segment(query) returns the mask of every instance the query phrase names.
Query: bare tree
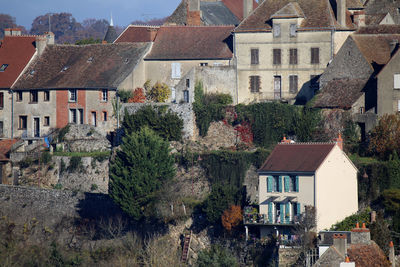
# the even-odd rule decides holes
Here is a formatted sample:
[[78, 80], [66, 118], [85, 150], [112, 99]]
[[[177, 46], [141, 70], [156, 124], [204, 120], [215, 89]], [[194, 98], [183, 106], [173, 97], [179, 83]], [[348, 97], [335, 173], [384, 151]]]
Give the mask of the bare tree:
[[300, 219], [298, 224], [297, 224], [295, 229], [295, 233], [298, 237], [298, 244], [300, 248], [299, 253], [299, 257], [297, 263], [298, 266], [306, 266], [307, 254], [311, 249], [315, 248], [316, 244], [316, 210], [314, 206], [305, 206], [305, 210]]

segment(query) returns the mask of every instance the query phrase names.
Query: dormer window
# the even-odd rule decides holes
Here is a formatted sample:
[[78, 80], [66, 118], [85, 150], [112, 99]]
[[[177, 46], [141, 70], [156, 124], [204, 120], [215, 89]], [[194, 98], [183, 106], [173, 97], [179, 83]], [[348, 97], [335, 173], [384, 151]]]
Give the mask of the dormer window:
[[296, 37], [297, 25], [295, 24], [290, 24], [290, 37]]
[[93, 61], [93, 57], [89, 57], [87, 61], [89, 63], [91, 63]]
[[8, 66], [8, 64], [2, 64], [0, 68], [0, 72], [4, 72]]
[[273, 27], [273, 36], [276, 37], [280, 37], [281, 33], [281, 29], [280, 24], [274, 24]]

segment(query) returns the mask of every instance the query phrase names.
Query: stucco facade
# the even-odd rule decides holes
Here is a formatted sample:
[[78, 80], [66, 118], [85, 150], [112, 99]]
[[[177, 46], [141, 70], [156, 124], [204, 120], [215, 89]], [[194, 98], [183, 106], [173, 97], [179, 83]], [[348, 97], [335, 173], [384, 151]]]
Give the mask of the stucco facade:
[[[259, 213], [265, 218], [260, 230], [262, 236], [274, 233], [277, 229], [282, 233], [287, 234], [291, 234], [290, 229], [300, 220], [301, 214], [305, 212], [305, 206], [313, 206], [316, 208], [317, 230], [329, 229], [331, 225], [358, 211], [358, 203], [357, 170], [356, 168], [338, 145], [333, 145], [322, 161], [318, 166], [315, 171], [294, 171], [289, 169], [286, 171], [268, 171], [267, 168], [259, 171]], [[282, 146], [297, 146], [297, 144], [288, 144]], [[286, 153], [281, 154], [278, 152], [284, 158]], [[304, 166], [309, 163], [303, 161]], [[270, 157], [265, 164], [271, 161]], [[311, 144], [309, 149], [313, 149]], [[299, 165], [299, 170], [303, 167]], [[297, 158], [301, 158], [300, 154]], [[317, 155], [314, 159], [318, 159]]]
[[2, 106], [0, 106], [0, 138], [11, 138], [11, 126], [10, 128], [11, 122], [11, 100], [12, 96], [9, 90], [0, 90], [0, 98], [2, 98], [3, 99]]

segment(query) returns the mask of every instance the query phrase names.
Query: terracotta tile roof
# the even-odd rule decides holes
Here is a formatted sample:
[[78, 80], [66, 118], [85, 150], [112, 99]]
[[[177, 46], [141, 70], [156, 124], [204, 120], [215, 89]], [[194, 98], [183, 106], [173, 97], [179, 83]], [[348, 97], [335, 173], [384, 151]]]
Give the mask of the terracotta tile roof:
[[280, 144], [276, 145], [273, 151], [259, 170], [261, 172], [315, 172], [326, 157], [336, 144], [333, 143], [297, 143], [292, 144]]
[[386, 256], [382, 250], [376, 243], [372, 241], [371, 244], [351, 244], [347, 251], [350, 261], [355, 262], [357, 267], [390, 267], [391, 265]]
[[313, 107], [318, 108], [331, 108], [350, 109], [353, 105], [363, 94], [363, 90], [369, 80], [355, 79], [344, 79], [342, 80], [332, 80], [328, 82], [320, 92], [316, 95], [314, 100]]
[[400, 34], [400, 25], [374, 25], [372, 26], [362, 27], [358, 29], [355, 33], [356, 34]]
[[116, 39], [114, 43], [129, 42], [153, 42], [156, 35], [156, 34], [152, 35], [151, 32], [152, 30], [156, 31], [160, 28], [156, 26], [138, 25], [129, 25], [120, 36]]
[[140, 43], [121, 43], [119, 44], [96, 44], [79, 46], [73, 45], [49, 45], [41, 56], [33, 62], [20, 78], [13, 88], [17, 90], [30, 89], [84, 88], [115, 88], [130, 74], [149, 48], [150, 44]]
[[353, 34], [351, 37], [355, 42], [361, 52], [365, 58], [374, 68], [377, 71], [390, 60], [391, 56], [391, 50], [390, 43], [394, 40], [400, 41], [400, 34]]
[[5, 140], [0, 140], [0, 161], [7, 161], [9, 160], [8, 155], [12, 147], [18, 140], [16, 139], [3, 139]]
[[233, 55], [232, 52], [232, 42], [231, 33], [235, 26], [162, 26], [159, 30], [151, 51], [145, 58], [147, 60], [167, 60], [190, 59], [231, 59]]
[[8, 66], [4, 72], [0, 72], [0, 88], [10, 88], [23, 70], [29, 62], [36, 51], [35, 44], [36, 36], [5, 36], [1, 43], [0, 48], [0, 66], [4, 64], [8, 64]]
[[[222, 0], [222, 1], [228, 9], [230, 9], [235, 16], [241, 21], [243, 20], [243, 0]], [[255, 10], [258, 6], [258, 3], [255, 1], [253, 1], [253, 7]]]
[[[260, 31], [271, 31], [271, 16], [288, 4], [292, 2], [296, 2], [304, 13], [305, 17], [298, 30], [306, 30], [310, 28], [329, 28], [334, 27], [337, 29], [343, 29], [336, 20], [331, 6], [328, 0], [264, 0], [254, 12], [239, 25], [235, 32]], [[350, 13], [347, 11], [347, 29], [354, 29], [354, 26], [351, 22]]]

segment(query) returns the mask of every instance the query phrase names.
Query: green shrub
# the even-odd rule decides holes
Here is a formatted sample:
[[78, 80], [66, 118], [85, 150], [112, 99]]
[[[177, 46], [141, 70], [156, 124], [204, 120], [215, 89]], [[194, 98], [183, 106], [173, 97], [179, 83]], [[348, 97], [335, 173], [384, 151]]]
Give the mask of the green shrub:
[[239, 266], [239, 265], [236, 259], [229, 250], [218, 245], [212, 245], [210, 249], [207, 249], [201, 250], [198, 256], [197, 262], [196, 262], [198, 267], [208, 267], [212, 266], [217, 267], [234, 267]]
[[82, 158], [77, 156], [72, 156], [74, 157], [71, 157], [69, 165], [67, 169], [70, 172], [72, 172], [83, 169]]
[[30, 167], [33, 163], [33, 159], [29, 157], [26, 157], [26, 158], [20, 161], [19, 164], [20, 168], [22, 169]]
[[46, 165], [47, 164], [51, 162], [52, 158], [52, 156], [50, 152], [46, 151], [42, 153], [41, 156], [41, 163]]
[[66, 165], [63, 159], [61, 159], [60, 166], [60, 174], [62, 174], [66, 169]]
[[132, 98], [132, 91], [119, 90], [118, 92], [118, 96], [119, 96], [121, 102], [126, 103], [127, 103], [130, 98]]
[[63, 142], [67, 133], [69, 132], [70, 125], [66, 125], [64, 128], [60, 129], [59, 133], [58, 134], [58, 140], [59, 142]]
[[367, 227], [370, 221], [370, 213], [371, 211], [368, 207], [367, 209], [349, 216], [340, 222], [337, 223], [333, 225], [332, 226], [330, 230], [335, 231], [349, 231], [356, 227], [356, 223], [360, 223], [360, 227], [362, 223], [366, 223]]
[[53, 188], [57, 190], [61, 190], [62, 188], [62, 184], [58, 183], [54, 185]]

